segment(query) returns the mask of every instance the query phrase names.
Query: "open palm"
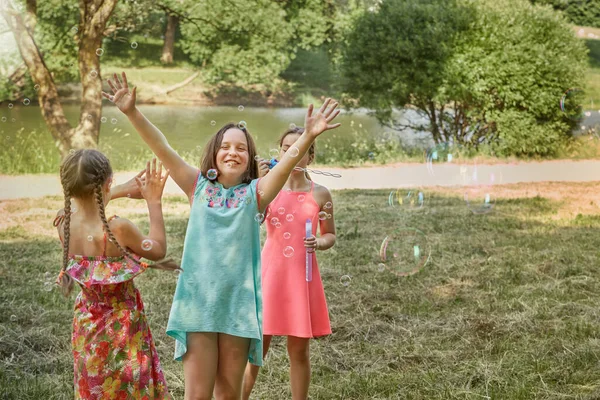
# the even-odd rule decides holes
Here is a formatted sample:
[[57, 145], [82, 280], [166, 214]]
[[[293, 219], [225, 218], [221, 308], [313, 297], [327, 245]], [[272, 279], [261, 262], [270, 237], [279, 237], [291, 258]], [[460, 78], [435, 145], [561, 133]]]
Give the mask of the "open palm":
[[326, 130], [334, 129], [340, 126], [340, 123], [330, 124], [339, 114], [341, 110], [335, 110], [339, 103], [334, 102], [330, 105], [332, 99], [328, 97], [317, 112], [313, 114], [313, 105], [310, 104], [305, 119], [305, 129], [312, 137], [316, 137]]
[[122, 82], [115, 72], [114, 77], [114, 82], [109, 79], [107, 81], [112, 91], [112, 95], [103, 91], [102, 95], [116, 105], [120, 111], [127, 115], [135, 110], [136, 94], [136, 87], [130, 92], [128, 85], [126, 74], [122, 71]]

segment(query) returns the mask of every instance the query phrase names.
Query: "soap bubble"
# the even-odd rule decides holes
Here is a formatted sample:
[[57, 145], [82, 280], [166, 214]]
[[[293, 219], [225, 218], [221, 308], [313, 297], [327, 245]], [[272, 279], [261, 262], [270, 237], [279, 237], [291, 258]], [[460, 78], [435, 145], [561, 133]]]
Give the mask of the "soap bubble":
[[290, 123], [289, 128], [291, 130], [296, 129], [297, 126], [293, 123]]
[[372, 160], [375, 158], [375, 154], [373, 152], [369, 152], [368, 157], [371, 161]]
[[145, 251], [149, 251], [153, 248], [153, 244], [152, 240], [148, 239], [144, 239], [141, 244], [142, 249]]
[[11, 118], [11, 122], [14, 122], [12, 123], [16, 122], [16, 119], [15, 118]]
[[400, 228], [393, 233], [385, 237], [380, 248], [380, 262], [386, 266], [391, 271], [399, 276], [406, 276], [415, 274], [427, 264], [430, 258], [431, 251], [426, 237], [424, 233], [417, 229], [411, 228]]
[[291, 234], [290, 232], [286, 232], [283, 234], [283, 238], [287, 240], [289, 240], [291, 238]]
[[273, 225], [277, 225], [279, 223], [279, 219], [277, 217], [273, 217], [272, 219], [271, 217], [271, 222]]
[[43, 286], [44, 291], [48, 292], [52, 291], [54, 287], [54, 283], [52, 282], [46, 281], [48, 282], [44, 282], [44, 288]]
[[75, 26], [71, 28], [72, 33], [77, 33], [78, 31], [78, 27]]
[[1, 120], [2, 122], [6, 122], [7, 120], [7, 118], [6, 117], [2, 117]]
[[582, 105], [585, 97], [585, 94], [583, 90], [579, 88], [570, 88], [563, 94], [560, 100], [560, 108], [564, 115], [571, 120], [580, 120], [583, 116], [583, 109]]
[[10, 317], [10, 321], [15, 322], [17, 321], [17, 316], [15, 315], [11, 315]]
[[134, 41], [134, 42], [131, 43], [131, 47], [132, 49], [136, 49], [138, 47], [138, 43]]
[[34, 89], [36, 92], [40, 89], [40, 85], [39, 84], [35, 84], [37, 85], [34, 85]]
[[9, 103], [8, 106], [9, 109], [12, 109], [13, 108], [13, 104], [11, 103]]
[[101, 121], [102, 123], [106, 123], [107, 119], [106, 117], [101, 117]]
[[299, 202], [303, 202], [305, 199], [305, 195], [298, 195], [298, 198], [297, 198]]
[[94, 69], [92, 69], [89, 74], [92, 78], [96, 78], [98, 76], [98, 72]]
[[289, 154], [293, 157], [297, 157], [299, 154], [299, 149], [297, 147], [293, 146], [288, 151]]
[[247, 125], [246, 121], [243, 121], [243, 120], [239, 122], [237, 126], [238, 126], [238, 128], [242, 130], [246, 129]]
[[332, 202], [328, 201], [324, 206], [324, 209], [331, 209], [332, 207]]
[[279, 209], [278, 207], [278, 212], [281, 216], [282, 215], [285, 213], [285, 209], [284, 207], [280, 207]]
[[426, 166], [430, 175], [435, 175], [441, 167], [445, 167], [451, 165], [459, 165], [463, 163], [466, 155], [466, 149], [462, 146], [448, 142], [440, 143], [428, 149], [425, 153]]
[[388, 204], [393, 207], [401, 208], [407, 210], [414, 210], [422, 208], [425, 202], [425, 196], [423, 191], [419, 189], [404, 189], [402, 188], [395, 191], [391, 191], [388, 197]]
[[104, 54], [104, 50], [102, 48], [98, 48], [96, 51], [96, 55], [100, 57]]
[[238, 107], [238, 111], [243, 111], [244, 110], [244, 106], [243, 105], [239, 105]]
[[213, 120], [210, 122], [211, 126], [215, 126], [216, 125], [216, 121], [214, 120]]
[[259, 223], [261, 223], [263, 222], [265, 218], [264, 214], [260, 213], [257, 213], [254, 218], [255, 221]]
[[117, 123], [117, 119], [116, 118], [112, 118], [111, 121], [112, 124], [116, 124]]
[[269, 153], [270, 158], [274, 158], [276, 159], [279, 155], [279, 150], [277, 149], [271, 149], [270, 148]]
[[254, 157], [255, 161], [260, 161], [261, 159], [262, 158], [258, 155], [257, 155]]
[[89, 241], [89, 242], [93, 241], [93, 237], [92, 235], [88, 235], [87, 237], [87, 241]]
[[381, 263], [379, 263], [377, 267], [378, 272], [382, 272], [384, 271], [386, 267], [385, 264]]
[[327, 215], [329, 215], [324, 211], [322, 211], [318, 213], [318, 217], [320, 221], [327, 219]]
[[276, 228], [281, 228], [281, 226], [282, 226], [280, 222], [277, 222], [275, 225]]
[[217, 170], [215, 169], [209, 169], [207, 172], [207, 178], [210, 180], [215, 180], [217, 178], [218, 174]]
[[289, 246], [286, 246], [283, 251], [284, 256], [288, 258], [292, 257], [294, 255], [294, 251], [293, 247]]
[[489, 213], [494, 208], [495, 202], [495, 185], [501, 183], [502, 179], [502, 175], [500, 170], [492, 166], [479, 166], [475, 165], [465, 169], [463, 176], [464, 192], [464, 199], [469, 210], [475, 214], [482, 214]]
[[343, 275], [340, 279], [340, 283], [344, 286], [349, 286], [351, 279], [352, 278], [348, 275]]
[[48, 281], [52, 279], [52, 273], [50, 272], [45, 272], [44, 277], [45, 280]]
[[286, 215], [286, 219], [288, 222], [292, 222], [294, 220], [294, 216], [292, 214], [288, 214]]
[[29, 98], [25, 98], [23, 101], [23, 103], [26, 107], [27, 106], [30, 104], [30, 100]]

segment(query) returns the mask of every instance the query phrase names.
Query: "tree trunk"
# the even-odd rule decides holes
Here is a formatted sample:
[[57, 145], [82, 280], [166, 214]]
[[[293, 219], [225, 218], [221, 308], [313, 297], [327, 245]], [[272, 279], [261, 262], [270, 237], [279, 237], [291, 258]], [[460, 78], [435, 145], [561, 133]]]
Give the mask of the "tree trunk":
[[99, 69], [99, 60], [95, 53], [101, 42], [103, 30], [109, 17], [113, 10], [117, 0], [80, 0], [80, 8], [81, 20], [80, 26], [79, 67], [83, 89], [80, 120], [78, 126], [73, 128], [66, 118], [58, 94], [56, 86], [36, 43], [33, 35], [37, 19], [35, 14], [37, 7], [37, 0], [26, 0], [26, 10], [23, 15], [12, 8], [7, 2], [3, 2], [3, 6], [0, 11], [14, 35], [20, 54], [35, 84], [40, 86], [37, 92], [41, 113], [56, 143], [58, 149], [63, 157], [73, 148], [81, 148], [96, 147], [98, 140], [100, 125], [101, 103], [101, 81]]
[[179, 17], [169, 14], [167, 16], [167, 24], [161, 58], [160, 59], [163, 64], [172, 64], [173, 62], [174, 47], [176, 30], [179, 21]]

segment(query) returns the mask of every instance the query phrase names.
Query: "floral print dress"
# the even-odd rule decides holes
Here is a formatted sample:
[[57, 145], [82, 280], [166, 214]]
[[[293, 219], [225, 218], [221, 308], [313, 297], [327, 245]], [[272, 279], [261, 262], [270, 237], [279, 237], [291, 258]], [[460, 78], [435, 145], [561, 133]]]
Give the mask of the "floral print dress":
[[74, 361], [74, 377], [75, 399], [139, 399], [143, 400], [160, 399], [170, 399], [163, 373], [145, 314], [142, 300], [138, 289], [134, 286], [133, 278], [145, 271], [148, 265], [144, 263], [136, 264], [124, 257], [106, 257], [106, 235], [105, 235], [103, 256], [90, 257], [70, 254], [66, 271], [82, 288], [75, 301], [72, 338], [72, 346]]

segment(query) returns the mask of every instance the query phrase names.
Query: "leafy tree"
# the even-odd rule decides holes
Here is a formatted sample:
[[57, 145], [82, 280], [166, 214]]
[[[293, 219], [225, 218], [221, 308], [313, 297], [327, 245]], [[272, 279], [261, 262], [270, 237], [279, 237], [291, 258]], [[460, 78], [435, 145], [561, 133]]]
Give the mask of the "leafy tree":
[[[521, 0], [459, 0], [455, 1], [429, 0], [421, 1], [383, 1], [379, 11], [366, 14], [359, 18], [345, 48], [343, 62], [343, 86], [356, 105], [376, 109], [375, 114], [381, 122], [398, 129], [410, 128], [430, 131], [435, 142], [454, 142], [476, 147], [483, 143], [494, 145], [499, 153], [507, 155], [554, 155], [570, 134], [571, 129], [576, 123], [563, 114], [558, 105], [562, 94], [569, 88], [583, 86], [587, 58], [584, 44], [578, 40], [562, 16], [552, 10], [535, 6]], [[427, 122], [423, 124], [410, 123], [394, 117], [393, 108], [413, 107]]]
[[596, 0], [531, 0], [533, 4], [550, 5], [555, 9], [564, 12], [569, 21], [576, 25], [589, 26], [600, 28], [600, 1]]

